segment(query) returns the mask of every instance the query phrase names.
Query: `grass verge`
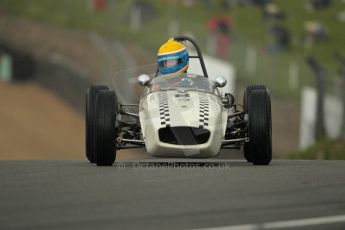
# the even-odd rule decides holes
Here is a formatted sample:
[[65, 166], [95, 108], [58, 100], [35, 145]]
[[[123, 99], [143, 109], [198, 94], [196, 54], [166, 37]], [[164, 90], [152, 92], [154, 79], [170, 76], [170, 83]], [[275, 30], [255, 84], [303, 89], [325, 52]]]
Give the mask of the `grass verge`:
[[345, 160], [345, 140], [335, 140], [325, 139], [323, 140], [318, 142], [312, 146], [303, 151], [294, 152], [289, 155], [289, 159], [305, 159], [312, 160], [316, 159], [333, 160]]

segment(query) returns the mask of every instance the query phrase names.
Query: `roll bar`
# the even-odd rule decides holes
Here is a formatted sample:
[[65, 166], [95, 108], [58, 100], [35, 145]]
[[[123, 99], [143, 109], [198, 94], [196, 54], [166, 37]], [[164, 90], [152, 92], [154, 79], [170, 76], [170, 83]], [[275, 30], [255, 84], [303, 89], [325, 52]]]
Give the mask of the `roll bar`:
[[201, 50], [196, 41], [193, 39], [187, 36], [179, 35], [181, 36], [175, 36], [172, 38], [176, 41], [181, 42], [188, 41], [193, 44], [197, 52], [197, 56], [189, 56], [189, 58], [198, 58], [200, 62], [200, 64], [202, 68], [203, 73], [206, 78], [208, 78], [208, 74], [205, 65]]

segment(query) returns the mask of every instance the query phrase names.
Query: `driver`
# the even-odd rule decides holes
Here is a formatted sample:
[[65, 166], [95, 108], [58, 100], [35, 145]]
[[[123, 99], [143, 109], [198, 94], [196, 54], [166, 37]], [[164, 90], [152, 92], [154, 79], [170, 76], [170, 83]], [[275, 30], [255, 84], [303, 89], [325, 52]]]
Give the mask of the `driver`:
[[189, 55], [185, 46], [181, 43], [176, 41], [172, 38], [171, 38], [159, 48], [157, 56], [157, 58], [159, 74], [164, 75], [169, 74], [180, 73], [184, 73], [187, 71], [189, 64]]
[[[176, 41], [172, 38], [171, 38], [159, 48], [157, 55], [158, 69], [157, 74], [165, 76], [167, 81], [170, 77], [174, 77], [178, 74], [186, 73], [189, 66], [189, 55], [187, 50], [185, 46], [181, 43]], [[159, 84], [155, 84], [151, 87], [156, 90], [162, 88], [166, 83], [160, 82]], [[176, 79], [179, 81], [174, 83], [175, 86], [180, 86], [182, 79]]]

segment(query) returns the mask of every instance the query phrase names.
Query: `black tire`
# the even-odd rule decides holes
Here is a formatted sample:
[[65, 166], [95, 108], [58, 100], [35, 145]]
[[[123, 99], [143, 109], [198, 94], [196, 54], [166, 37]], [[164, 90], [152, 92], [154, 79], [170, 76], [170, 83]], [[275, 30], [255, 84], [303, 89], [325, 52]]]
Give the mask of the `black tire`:
[[259, 88], [252, 88], [247, 95], [246, 108], [247, 113], [248, 111], [248, 136], [250, 140], [245, 145], [245, 149], [247, 156], [254, 165], [267, 165], [271, 162], [272, 156], [272, 133], [271, 110], [271, 104], [270, 95], [267, 89]]
[[96, 100], [96, 110], [94, 124], [94, 143], [93, 141], [94, 152], [96, 157], [95, 161], [98, 166], [110, 166], [114, 163], [116, 156], [116, 136], [117, 138], [116, 129], [116, 123], [117, 99], [115, 93], [112, 91], [107, 90], [103, 90], [98, 93]]
[[[249, 97], [249, 93], [250, 94], [252, 90], [266, 90], [266, 87], [262, 85], [251, 85], [246, 87], [243, 98], [243, 107], [245, 112], [248, 113], [247, 108], [248, 101]], [[244, 153], [244, 157], [248, 162], [252, 162], [251, 155], [249, 151], [248, 143], [245, 143], [243, 147]]]
[[92, 163], [95, 163], [95, 155], [93, 152], [93, 120], [95, 119], [96, 103], [96, 97], [98, 93], [102, 90], [108, 90], [108, 87], [103, 85], [96, 85], [94, 86], [90, 86], [86, 94], [86, 113], [85, 120], [86, 124], [85, 131], [85, 138], [86, 156], [88, 160]]
[[246, 104], [247, 106], [248, 96], [252, 90], [267, 90], [267, 88], [263, 85], [251, 85], [246, 87], [243, 99], [243, 105], [245, 110], [247, 109]]

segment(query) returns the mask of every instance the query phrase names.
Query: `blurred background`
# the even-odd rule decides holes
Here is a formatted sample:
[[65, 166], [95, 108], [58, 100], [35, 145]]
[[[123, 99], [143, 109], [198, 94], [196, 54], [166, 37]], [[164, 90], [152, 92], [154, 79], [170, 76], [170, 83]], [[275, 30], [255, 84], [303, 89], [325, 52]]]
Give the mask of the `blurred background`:
[[[85, 93], [90, 84], [114, 84], [113, 80], [125, 70], [134, 70], [141, 66], [151, 66], [155, 61], [155, 55], [160, 45], [172, 36], [182, 34], [191, 36], [198, 41], [203, 53], [220, 65], [225, 65], [234, 78], [233, 87], [238, 103], [242, 103], [243, 91], [248, 84], [265, 84], [271, 92], [273, 121], [273, 154], [275, 159], [345, 159], [345, 0], [339, 0], [153, 0], [33, 0], [29, 1], [11, 0], [0, 0], [0, 159], [84, 159], [84, 123]], [[119, 151], [119, 159], [128, 159], [148, 157], [144, 152]], [[220, 157], [231, 157], [226, 151]]]

